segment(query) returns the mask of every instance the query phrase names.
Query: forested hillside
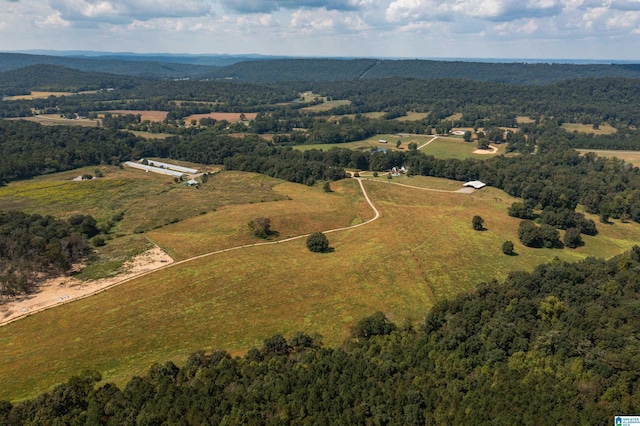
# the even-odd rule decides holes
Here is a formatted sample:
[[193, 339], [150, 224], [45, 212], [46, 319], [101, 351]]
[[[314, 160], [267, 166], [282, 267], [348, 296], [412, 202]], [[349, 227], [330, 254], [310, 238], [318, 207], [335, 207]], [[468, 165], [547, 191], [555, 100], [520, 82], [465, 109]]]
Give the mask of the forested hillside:
[[10, 71], [0, 72], [0, 93], [6, 96], [28, 94], [33, 90], [61, 92], [69, 92], [90, 91], [104, 89], [119, 89], [130, 88], [141, 83], [141, 79], [99, 72], [84, 72], [57, 65], [34, 65]]
[[0, 53], [0, 71], [9, 71], [33, 65], [44, 64], [63, 66], [86, 72], [99, 72], [132, 76], [142, 76], [160, 78], [183, 78], [197, 75], [215, 69], [212, 67], [199, 65], [175, 63], [146, 61], [133, 61], [117, 59], [95, 59], [40, 55], [33, 55], [14, 53]]
[[109, 383], [94, 388], [100, 373], [88, 372], [29, 402], [0, 404], [0, 423], [7, 425], [38, 424], [46, 420], [72, 424], [131, 425], [140, 424], [379, 424], [402, 425], [446, 424], [576, 424], [609, 425], [616, 414], [640, 412], [640, 376], [638, 350], [640, 323], [640, 248], [636, 247], [630, 252], [608, 260], [589, 259], [575, 264], [555, 262], [537, 267], [532, 273], [514, 272], [502, 283], [492, 282], [479, 285], [476, 291], [436, 305], [418, 326], [393, 324], [381, 312], [361, 320], [352, 328], [352, 337], [339, 348], [324, 348], [319, 337], [298, 333], [288, 338], [278, 335], [265, 339], [263, 347], [249, 350], [244, 357], [234, 357], [223, 351], [193, 353], [182, 369], [170, 362], [153, 365], [145, 377], [134, 377], [122, 388]]
[[542, 85], [576, 78], [599, 77], [640, 77], [640, 65], [629, 64], [621, 65], [592, 65], [528, 63], [492, 63], [453, 61], [415, 60], [386, 60], [364, 59], [351, 60], [331, 59], [282, 59], [255, 62], [249, 61], [231, 65], [201, 76], [201, 78], [231, 78], [246, 82], [313, 81], [336, 81], [362, 79], [376, 79], [401, 77], [419, 79], [437, 79], [450, 78], [523, 85]]

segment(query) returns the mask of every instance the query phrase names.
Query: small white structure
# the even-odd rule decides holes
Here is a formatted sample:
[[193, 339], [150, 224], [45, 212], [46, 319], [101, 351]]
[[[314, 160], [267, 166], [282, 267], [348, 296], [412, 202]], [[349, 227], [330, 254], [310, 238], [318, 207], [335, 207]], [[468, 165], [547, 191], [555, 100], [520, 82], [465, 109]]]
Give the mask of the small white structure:
[[[196, 169], [175, 165], [170, 163], [166, 163], [153, 160], [148, 160], [148, 165], [157, 167], [176, 171], [181, 172], [188, 174], [197, 174], [199, 171]], [[142, 158], [141, 162], [145, 160]]]
[[152, 172], [171, 176], [176, 177], [181, 179], [185, 177], [185, 173], [164, 168], [154, 167], [155, 166], [146, 165], [135, 162], [127, 161], [123, 165], [141, 170], [148, 172]]
[[464, 187], [470, 187], [476, 189], [480, 189], [486, 186], [486, 184], [480, 181], [476, 180], [477, 181], [470, 181], [463, 184]]
[[386, 144], [387, 142], [387, 140], [382, 139], [378, 140], [379, 143], [383, 143]]
[[185, 183], [188, 186], [196, 186], [200, 183], [199, 182], [193, 179], [189, 180]]

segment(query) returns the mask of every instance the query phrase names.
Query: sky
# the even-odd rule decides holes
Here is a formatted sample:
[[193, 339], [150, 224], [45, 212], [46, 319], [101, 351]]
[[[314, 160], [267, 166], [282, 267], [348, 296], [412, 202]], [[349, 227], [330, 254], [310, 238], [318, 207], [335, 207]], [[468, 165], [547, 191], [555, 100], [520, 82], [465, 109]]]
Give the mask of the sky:
[[640, 60], [640, 0], [297, 0], [0, 0], [0, 51], [36, 49], [65, 50], [86, 50], [111, 52], [220, 54], [256, 54], [320, 57], [564, 59], [623, 60]]

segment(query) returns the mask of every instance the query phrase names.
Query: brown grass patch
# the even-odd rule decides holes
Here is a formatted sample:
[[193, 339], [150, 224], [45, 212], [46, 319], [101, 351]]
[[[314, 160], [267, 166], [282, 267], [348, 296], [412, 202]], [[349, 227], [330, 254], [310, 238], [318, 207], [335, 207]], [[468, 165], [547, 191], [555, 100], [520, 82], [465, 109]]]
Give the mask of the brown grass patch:
[[99, 115], [102, 119], [105, 113], [110, 113], [113, 115], [140, 115], [142, 121], [147, 120], [153, 122], [160, 122], [166, 119], [168, 113], [165, 111], [155, 111], [133, 110], [111, 110], [107, 111], [102, 111]]
[[[221, 120], [225, 120], [229, 122], [235, 122], [242, 121], [240, 117], [242, 113], [220, 112], [214, 112], [206, 114], [193, 114], [185, 118], [185, 122], [189, 122], [193, 120], [198, 121], [203, 118], [211, 118], [219, 121]], [[257, 115], [257, 113], [244, 113], [246, 120], [253, 120]]]

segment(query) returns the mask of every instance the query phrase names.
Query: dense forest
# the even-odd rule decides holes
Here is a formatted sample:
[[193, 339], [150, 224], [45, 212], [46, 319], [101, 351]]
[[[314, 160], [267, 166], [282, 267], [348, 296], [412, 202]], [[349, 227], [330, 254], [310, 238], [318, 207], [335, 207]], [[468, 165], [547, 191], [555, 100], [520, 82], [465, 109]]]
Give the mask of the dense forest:
[[95, 219], [87, 215], [76, 215], [66, 220], [59, 220], [51, 216], [31, 215], [20, 212], [0, 212], [0, 298], [29, 292], [40, 281], [44, 278], [65, 273], [70, 269], [73, 263], [83, 259], [90, 252], [88, 240], [99, 233]]
[[101, 374], [89, 371], [32, 400], [15, 404], [0, 402], [0, 423], [5, 425], [42, 424], [150, 425], [155, 424], [380, 424], [399, 425], [472, 424], [576, 424], [609, 425], [616, 414], [640, 412], [640, 380], [638, 344], [640, 325], [640, 247], [634, 247], [632, 251], [606, 261], [592, 258], [573, 264], [557, 261], [537, 267], [532, 273], [514, 272], [503, 282], [481, 283], [475, 291], [435, 305], [418, 325], [393, 323], [380, 312], [359, 321], [342, 347], [324, 348], [320, 337], [297, 333], [287, 339], [279, 334], [266, 339], [262, 347], [249, 350], [244, 357], [233, 357], [223, 351], [193, 353], [181, 369], [171, 362], [153, 365], [145, 377], [134, 377], [122, 388], [109, 383], [96, 386]]

